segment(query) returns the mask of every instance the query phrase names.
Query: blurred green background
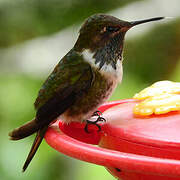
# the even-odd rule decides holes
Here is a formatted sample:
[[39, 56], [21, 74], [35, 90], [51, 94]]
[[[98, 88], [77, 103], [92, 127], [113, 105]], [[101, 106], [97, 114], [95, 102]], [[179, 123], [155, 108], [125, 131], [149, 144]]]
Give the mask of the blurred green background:
[[7, 133], [14, 128], [33, 118], [35, 114], [33, 104], [37, 95], [39, 88], [54, 66], [60, 59], [73, 45], [77, 37], [79, 28], [84, 19], [95, 13], [107, 13], [126, 20], [135, 20], [158, 16], [170, 16], [175, 18], [139, 26], [127, 33], [124, 54], [124, 76], [122, 84], [118, 86], [110, 100], [133, 97], [131, 96], [143, 88], [157, 81], [166, 79], [180, 82], [180, 1], [176, 0], [115, 0], [111, 1], [107, 0], [46, 0], [0, 0], [0, 135], [1, 139], [0, 152], [0, 180], [25, 180], [40, 179], [47, 180], [51, 179], [56, 180], [91, 180], [98, 179], [109, 180], [114, 179], [103, 167], [79, 161], [60, 154], [43, 142], [39, 150], [28, 169], [25, 173], [21, 173], [21, 169], [34, 137], [30, 137], [21, 141], [15, 142], [9, 141]]

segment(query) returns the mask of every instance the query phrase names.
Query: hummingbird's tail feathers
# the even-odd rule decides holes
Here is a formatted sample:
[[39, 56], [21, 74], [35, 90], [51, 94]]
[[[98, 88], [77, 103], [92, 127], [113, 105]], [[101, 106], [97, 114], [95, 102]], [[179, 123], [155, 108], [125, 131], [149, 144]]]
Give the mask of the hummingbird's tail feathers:
[[48, 127], [49, 126], [47, 126], [43, 128], [38, 131], [35, 139], [32, 146], [27, 158], [24, 164], [22, 171], [24, 172], [27, 168], [34, 156], [38, 148], [42, 141]]
[[9, 133], [10, 139], [13, 140], [19, 140], [31, 135], [39, 130], [39, 126], [36, 122], [35, 119], [25, 124], [20, 127], [15, 129]]

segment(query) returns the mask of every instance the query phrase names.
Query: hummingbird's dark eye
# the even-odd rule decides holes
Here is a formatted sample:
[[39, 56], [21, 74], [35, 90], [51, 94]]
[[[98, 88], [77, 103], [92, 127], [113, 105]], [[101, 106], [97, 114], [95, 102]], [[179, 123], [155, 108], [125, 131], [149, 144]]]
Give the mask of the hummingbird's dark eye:
[[107, 26], [106, 29], [106, 31], [111, 32], [117, 32], [119, 29], [119, 27]]

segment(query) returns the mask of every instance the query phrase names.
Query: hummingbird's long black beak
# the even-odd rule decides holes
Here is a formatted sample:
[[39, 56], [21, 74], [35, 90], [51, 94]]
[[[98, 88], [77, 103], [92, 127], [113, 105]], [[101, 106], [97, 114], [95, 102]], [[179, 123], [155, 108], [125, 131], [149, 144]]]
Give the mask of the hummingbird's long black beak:
[[148, 19], [143, 20], [135, 21], [130, 22], [131, 26], [131, 27], [141, 24], [153, 21], [156, 21], [164, 19], [166, 17], [157, 17]]

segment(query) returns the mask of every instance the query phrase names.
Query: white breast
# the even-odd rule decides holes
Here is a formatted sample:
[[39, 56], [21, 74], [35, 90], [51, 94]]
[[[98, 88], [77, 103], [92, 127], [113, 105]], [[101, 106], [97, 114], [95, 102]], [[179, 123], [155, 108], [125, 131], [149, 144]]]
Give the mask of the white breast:
[[[123, 60], [118, 60], [116, 65], [116, 69], [113, 68], [111, 64], [107, 64], [105, 63], [100, 70], [100, 72], [104, 74], [105, 75], [112, 76], [112, 78], [116, 78], [119, 83], [121, 82], [123, 74], [122, 61]], [[96, 65], [95, 62], [95, 58], [93, 58], [94, 54], [95, 53], [90, 52], [90, 50], [86, 49], [81, 53], [85, 61], [92, 65], [93, 67], [98, 68], [99, 68], [99, 66], [100, 62], [99, 61]]]

